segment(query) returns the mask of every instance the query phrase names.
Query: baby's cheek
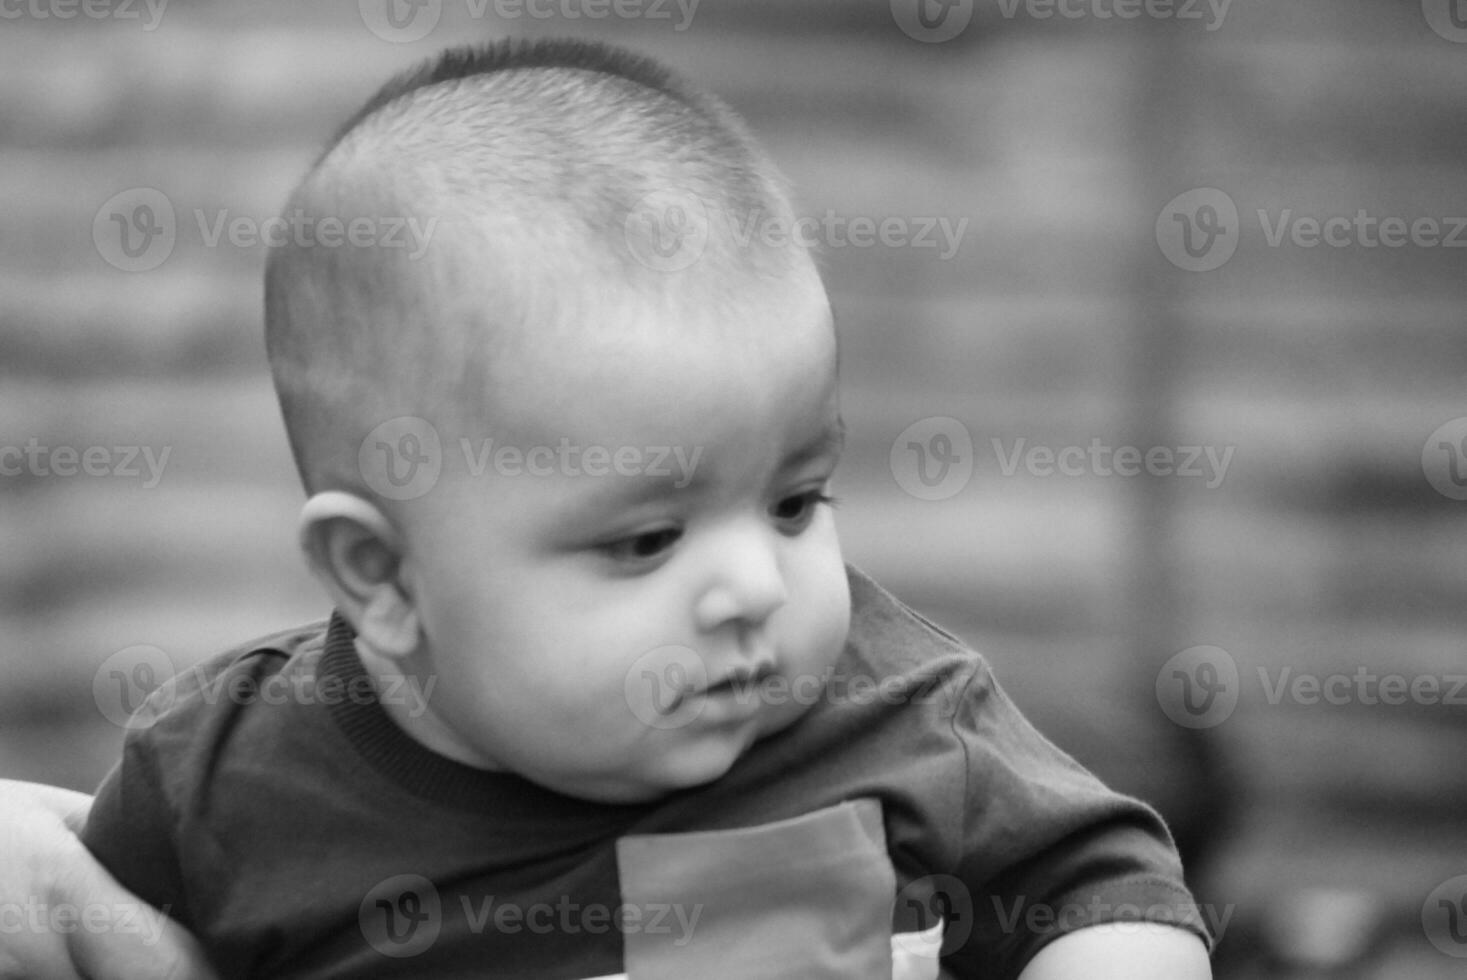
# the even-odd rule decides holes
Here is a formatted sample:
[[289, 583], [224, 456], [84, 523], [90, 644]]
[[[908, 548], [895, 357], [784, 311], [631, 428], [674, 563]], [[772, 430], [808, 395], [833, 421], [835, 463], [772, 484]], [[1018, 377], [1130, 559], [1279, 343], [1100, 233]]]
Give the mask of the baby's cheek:
[[850, 597], [848, 580], [838, 550], [833, 557], [826, 556], [812, 572], [803, 591], [806, 612], [803, 616], [808, 665], [817, 672], [836, 661], [846, 642], [850, 619]]
[[850, 600], [847, 580], [842, 572], [837, 583], [832, 587], [830, 605], [823, 627], [825, 650], [828, 664], [833, 664], [838, 659], [847, 641], [850, 624]]

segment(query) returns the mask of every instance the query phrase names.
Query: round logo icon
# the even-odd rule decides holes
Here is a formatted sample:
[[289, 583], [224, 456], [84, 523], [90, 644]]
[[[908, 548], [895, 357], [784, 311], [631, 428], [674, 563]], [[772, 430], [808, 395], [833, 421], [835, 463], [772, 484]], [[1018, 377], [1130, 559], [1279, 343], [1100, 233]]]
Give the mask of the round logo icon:
[[[961, 879], [949, 874], [937, 874], [915, 879], [899, 891], [895, 905], [900, 914], [913, 913], [923, 932], [893, 935], [894, 945], [902, 947], [911, 955], [932, 959], [947, 955], [965, 945], [974, 927], [974, 912], [971, 894]], [[938, 923], [943, 924], [939, 936], [930, 935], [929, 930]]]
[[359, 449], [358, 461], [361, 474], [368, 487], [385, 498], [402, 501], [418, 498], [426, 494], [434, 487], [442, 472], [443, 456], [439, 435], [431, 423], [416, 416], [401, 416], [387, 421], [374, 428], [363, 441]]
[[1460, 875], [1446, 881], [1433, 890], [1422, 907], [1421, 915], [1424, 932], [1431, 943], [1439, 950], [1449, 956], [1457, 958], [1467, 958], [1467, 875]]
[[711, 221], [708, 209], [698, 196], [678, 190], [659, 190], [643, 196], [632, 209], [624, 222], [624, 233], [628, 246], [636, 260], [648, 268], [661, 272], [676, 272], [688, 268], [702, 256], [708, 244], [711, 232]]
[[652, 728], [666, 730], [681, 728], [696, 719], [703, 709], [703, 700], [688, 696], [706, 687], [708, 682], [707, 670], [702, 657], [690, 648], [678, 645], [667, 645], [652, 649], [637, 659], [624, 678], [624, 691], [627, 704], [638, 720]]
[[938, 501], [948, 499], [960, 493], [970, 481], [974, 466], [974, 450], [970, 432], [961, 421], [950, 417], [928, 417], [914, 423], [903, 430], [893, 443], [889, 455], [889, 465], [894, 478], [900, 487], [911, 496], [927, 501]]
[[384, 880], [370, 890], [359, 906], [359, 926], [368, 943], [381, 954], [394, 958], [405, 958], [420, 954], [432, 946], [440, 934], [443, 919], [440, 896], [432, 882], [418, 874], [402, 874]]
[[1446, 40], [1456, 43], [1467, 43], [1467, 0], [1421, 0], [1424, 17], [1433, 31]]
[[974, 11], [974, 0], [889, 0], [893, 18], [903, 33], [915, 40], [926, 43], [941, 43], [952, 39], [963, 33], [971, 21]]
[[158, 190], [144, 187], [125, 190], [113, 196], [100, 207], [94, 217], [92, 233], [94, 244], [100, 256], [113, 267], [126, 272], [146, 272], [157, 268], [169, 258], [176, 244], [177, 226], [174, 208], [168, 197]]
[[1423, 472], [1431, 486], [1445, 497], [1458, 501], [1467, 500], [1467, 416], [1448, 421], [1431, 434], [1423, 446], [1422, 455]]
[[1160, 706], [1169, 719], [1180, 726], [1191, 729], [1204, 729], [1214, 727], [1226, 721], [1237, 707], [1240, 691], [1240, 677], [1237, 664], [1228, 652], [1216, 646], [1194, 646], [1178, 653], [1169, 659], [1158, 673], [1155, 684], [1156, 697]]
[[100, 665], [93, 677], [93, 696], [98, 709], [108, 721], [122, 728], [139, 730], [149, 728], [161, 712], [172, 704], [174, 688], [170, 685], [160, 693], [155, 693], [174, 677], [175, 669], [171, 659], [163, 650], [151, 645], [136, 645], [114, 652]]
[[1236, 204], [1228, 194], [1215, 188], [1201, 188], [1185, 192], [1171, 200], [1158, 216], [1155, 231], [1158, 244], [1163, 255], [1177, 267], [1190, 272], [1207, 272], [1220, 268], [1233, 257], [1241, 237], [1241, 224]]
[[364, 24], [376, 37], [391, 43], [410, 43], [423, 39], [436, 28], [442, 15], [442, 0], [358, 0], [359, 11]]

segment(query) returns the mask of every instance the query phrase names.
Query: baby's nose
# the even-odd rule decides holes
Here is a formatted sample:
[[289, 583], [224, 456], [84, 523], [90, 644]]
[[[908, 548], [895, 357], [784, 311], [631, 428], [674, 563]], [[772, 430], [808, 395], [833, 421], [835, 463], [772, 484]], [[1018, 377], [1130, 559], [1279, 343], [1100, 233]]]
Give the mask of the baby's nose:
[[772, 532], [764, 527], [732, 536], [715, 555], [717, 566], [707, 587], [699, 598], [696, 610], [700, 628], [711, 630], [733, 621], [749, 624], [761, 624], [788, 600], [788, 595], [779, 557], [777, 542], [768, 539]]

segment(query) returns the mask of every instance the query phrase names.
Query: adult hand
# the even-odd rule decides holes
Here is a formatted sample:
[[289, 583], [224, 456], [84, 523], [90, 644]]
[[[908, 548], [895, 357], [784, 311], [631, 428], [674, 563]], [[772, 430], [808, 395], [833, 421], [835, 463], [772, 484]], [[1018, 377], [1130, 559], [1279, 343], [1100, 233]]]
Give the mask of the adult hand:
[[93, 857], [77, 837], [93, 801], [87, 794], [31, 783], [0, 779], [0, 980], [84, 980], [216, 980], [197, 942], [186, 930], [123, 888]]

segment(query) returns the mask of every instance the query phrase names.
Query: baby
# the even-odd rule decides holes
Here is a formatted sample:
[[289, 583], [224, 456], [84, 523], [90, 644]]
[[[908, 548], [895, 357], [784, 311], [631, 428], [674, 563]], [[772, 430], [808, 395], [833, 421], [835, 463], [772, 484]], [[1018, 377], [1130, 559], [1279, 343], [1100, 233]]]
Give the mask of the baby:
[[[779, 173], [728, 109], [644, 59], [601, 45], [555, 42], [455, 50], [388, 84], [344, 128], [293, 193], [290, 212], [348, 229], [340, 248], [295, 241], [273, 249], [266, 274], [267, 349], [295, 460], [308, 494], [299, 537], [335, 608], [331, 619], [244, 645], [161, 688], [134, 721], [121, 762], [100, 787], [83, 839], [120, 881], [194, 931], [223, 976], [933, 978], [1208, 977], [1207, 939], [1164, 826], [1146, 806], [1110, 791], [1038, 735], [1007, 700], [982, 659], [843, 563], [828, 492], [842, 449], [833, 318], [819, 274], [805, 250], [738, 234], [751, 217], [791, 225], [795, 213]], [[421, 257], [370, 242], [370, 228], [409, 218], [433, 233]]]

